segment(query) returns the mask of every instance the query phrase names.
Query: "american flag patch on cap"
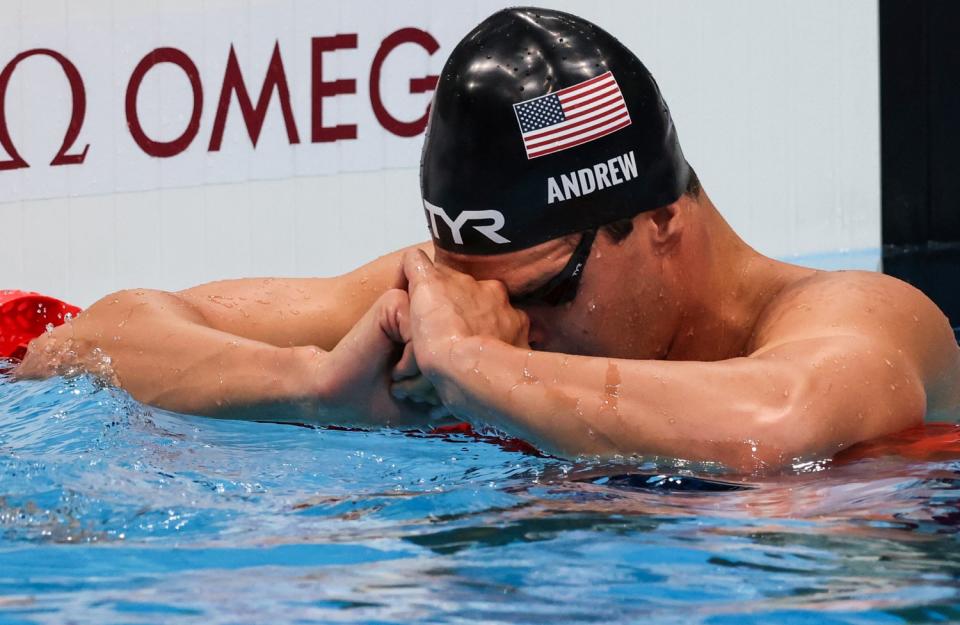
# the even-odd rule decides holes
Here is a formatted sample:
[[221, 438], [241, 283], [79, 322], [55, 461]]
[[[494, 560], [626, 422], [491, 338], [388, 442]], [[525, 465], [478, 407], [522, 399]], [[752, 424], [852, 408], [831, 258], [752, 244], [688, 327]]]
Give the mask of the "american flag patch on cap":
[[531, 159], [563, 150], [595, 140], [630, 125], [631, 121], [623, 96], [612, 73], [608, 72], [553, 93], [521, 102], [513, 105], [524, 143], [527, 158]]

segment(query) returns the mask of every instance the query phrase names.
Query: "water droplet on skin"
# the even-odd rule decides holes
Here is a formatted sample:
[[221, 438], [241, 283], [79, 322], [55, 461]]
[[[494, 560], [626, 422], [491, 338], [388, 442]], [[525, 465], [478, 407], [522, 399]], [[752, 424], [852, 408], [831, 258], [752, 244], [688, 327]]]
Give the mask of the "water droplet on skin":
[[206, 297], [210, 302], [221, 306], [225, 308], [232, 309], [234, 306], [232, 298], [227, 298], [222, 296], [214, 295], [210, 295]]
[[45, 331], [49, 334], [53, 332], [55, 326], [51, 323], [47, 323], [45, 327]]
[[676, 423], [676, 419], [674, 417], [670, 417], [668, 420], [668, 423], [672, 425], [673, 425]]
[[588, 304], [588, 310], [589, 312], [593, 312], [596, 310], [597, 306], [595, 302], [596, 301], [591, 300]]

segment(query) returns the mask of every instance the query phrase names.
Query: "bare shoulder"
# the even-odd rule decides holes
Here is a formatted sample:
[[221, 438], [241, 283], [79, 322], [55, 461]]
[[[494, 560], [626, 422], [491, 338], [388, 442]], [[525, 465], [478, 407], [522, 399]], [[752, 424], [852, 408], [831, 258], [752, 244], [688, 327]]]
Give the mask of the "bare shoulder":
[[936, 305], [919, 290], [900, 280], [880, 273], [863, 271], [814, 272], [788, 285], [771, 300], [758, 323], [757, 334], [761, 344], [788, 335], [804, 336], [830, 334], [852, 334], [877, 337], [888, 337], [900, 340], [939, 338], [954, 344], [952, 331], [946, 318]]
[[903, 281], [877, 272], [857, 271], [815, 272], [791, 283], [772, 299], [758, 321], [754, 335], [753, 348], [758, 351], [793, 341], [834, 336], [856, 337], [877, 348], [877, 352], [893, 353], [915, 369], [927, 390], [932, 409], [944, 403], [956, 406], [960, 401], [960, 353], [953, 330], [944, 314], [925, 294]]

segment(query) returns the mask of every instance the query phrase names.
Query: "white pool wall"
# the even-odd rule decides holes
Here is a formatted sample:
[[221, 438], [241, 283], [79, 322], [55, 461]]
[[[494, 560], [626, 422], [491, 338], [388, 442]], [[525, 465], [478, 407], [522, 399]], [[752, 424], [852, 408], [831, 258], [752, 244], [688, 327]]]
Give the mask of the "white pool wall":
[[[0, 69], [26, 49], [47, 48], [61, 52], [76, 65], [85, 83], [87, 111], [77, 146], [91, 145], [84, 164], [49, 167], [69, 123], [71, 92], [62, 70], [48, 57], [32, 57], [18, 66], [7, 86], [5, 113], [11, 139], [31, 168], [0, 171], [0, 288], [37, 289], [87, 306], [106, 292], [129, 287], [176, 289], [215, 279], [248, 276], [318, 276], [335, 274], [428, 236], [419, 197], [417, 166], [422, 136], [400, 138], [384, 130], [374, 117], [368, 90], [371, 61], [385, 36], [405, 26], [428, 31], [441, 46], [434, 55], [410, 43], [397, 49], [383, 65], [383, 103], [397, 119], [413, 120], [422, 114], [430, 94], [410, 94], [409, 78], [440, 73], [445, 57], [463, 34], [505, 2], [252, 0], [177, 0], [129, 1], [6, 0], [0, 3]], [[716, 205], [747, 241], [765, 254], [835, 267], [877, 268], [880, 244], [879, 104], [877, 8], [875, 0], [707, 0], [566, 2], [549, 4], [594, 20], [635, 51], [655, 75], [672, 110], [686, 154]], [[123, 102], [132, 70], [154, 47], [178, 47], [196, 61], [205, 97], [198, 134], [185, 152], [165, 160], [148, 156], [132, 141]], [[254, 103], [275, 44], [282, 52], [300, 144], [290, 146], [276, 95], [272, 99], [257, 147], [251, 145], [235, 98], [230, 105], [221, 151], [208, 150], [229, 50], [232, 44]], [[188, 81], [172, 65], [159, 65], [144, 78], [137, 103], [144, 131], [158, 140], [171, 140], [183, 131], [193, 103]], [[358, 47], [325, 54], [324, 79], [355, 78], [356, 94], [325, 99], [325, 124], [357, 124], [357, 140], [311, 143], [311, 37], [357, 33]]]

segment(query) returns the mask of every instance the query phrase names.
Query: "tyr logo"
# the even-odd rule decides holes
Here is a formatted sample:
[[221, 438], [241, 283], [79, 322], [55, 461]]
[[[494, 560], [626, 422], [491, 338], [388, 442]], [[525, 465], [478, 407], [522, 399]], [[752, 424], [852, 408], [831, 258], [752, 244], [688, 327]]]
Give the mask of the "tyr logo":
[[424, 199], [424, 205], [430, 216], [430, 224], [432, 236], [439, 238], [436, 217], [439, 215], [451, 230], [453, 240], [456, 244], [463, 245], [461, 230], [466, 223], [472, 221], [485, 221], [492, 220], [492, 223], [485, 225], [473, 225], [473, 228], [495, 243], [500, 244], [510, 243], [508, 239], [497, 233], [505, 224], [505, 219], [502, 213], [496, 210], [462, 211], [455, 220], [451, 220], [442, 208], [434, 205]]

